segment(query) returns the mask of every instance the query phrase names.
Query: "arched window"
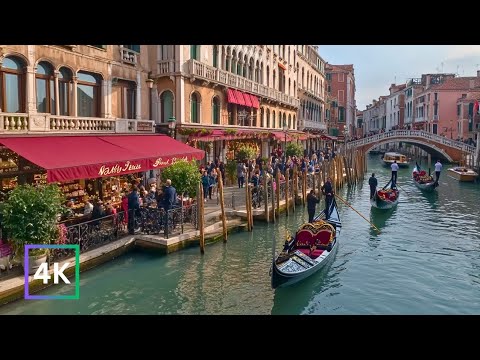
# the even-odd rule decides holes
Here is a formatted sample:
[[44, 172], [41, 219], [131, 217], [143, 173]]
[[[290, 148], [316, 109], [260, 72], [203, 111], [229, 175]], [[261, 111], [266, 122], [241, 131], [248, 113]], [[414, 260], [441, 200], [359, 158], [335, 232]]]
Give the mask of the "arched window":
[[213, 55], [212, 53], [213, 57], [213, 67], [218, 67], [218, 56], [219, 50], [218, 52], [218, 47], [219, 46], [215, 45], [213, 47]]
[[294, 80], [293, 85], [293, 96], [296, 97], [297, 96], [296, 89], [296, 83]]
[[283, 124], [287, 124], [287, 120], [286, 113], [283, 113]]
[[239, 56], [237, 62], [236, 74], [242, 76], [242, 66], [241, 61], [242, 57], [242, 53], [240, 51]]
[[266, 127], [269, 128], [270, 128], [270, 112], [268, 108], [267, 107], [266, 114]]
[[288, 117], [288, 127], [289, 129], [293, 129], [293, 125], [291, 119], [292, 121], [291, 114], [289, 114]]
[[265, 115], [264, 108], [261, 108], [260, 113], [261, 120], [260, 127], [265, 127]]
[[173, 93], [169, 90], [163, 91], [160, 97], [161, 105], [161, 122], [163, 123], [167, 123], [170, 118], [173, 117], [174, 101]]
[[191, 59], [198, 60], [199, 60], [200, 52], [199, 50], [200, 46], [196, 45], [190, 45], [190, 55]]
[[250, 58], [249, 65], [248, 79], [253, 80], [254, 72], [254, 62], [253, 58]]
[[288, 82], [288, 95], [290, 95], [291, 87], [291, 81], [289, 77]]
[[260, 71], [260, 75], [259, 82], [260, 84], [264, 84], [264, 67], [263, 62], [261, 62]]
[[276, 115], [275, 111], [272, 111], [272, 128], [276, 128]]
[[301, 80], [301, 86], [303, 90], [304, 87], [304, 67], [302, 67]]
[[63, 115], [68, 116], [70, 113], [70, 86], [72, 79], [72, 73], [67, 67], [62, 67], [59, 71], [58, 77], [59, 95], [59, 108], [60, 114], [58, 115]]
[[200, 97], [196, 92], [192, 93], [190, 101], [191, 101], [191, 115], [190, 113], [192, 123], [199, 123], [200, 121]]
[[212, 123], [215, 124], [220, 124], [220, 107], [221, 109], [220, 101], [217, 95], [212, 99]]
[[230, 71], [231, 67], [231, 58], [230, 47], [227, 47], [227, 50], [225, 62], [225, 69], [226, 71]]
[[307, 88], [308, 90], [312, 89], [310, 87], [310, 74], [308, 70], [307, 71], [306, 75], [307, 74], [306, 78], [307, 76]]
[[257, 60], [255, 68], [255, 76], [254, 81], [258, 83], [259, 81], [259, 75], [260, 69], [258, 60]]
[[35, 75], [36, 79], [36, 99], [37, 111], [40, 113], [46, 113], [55, 114], [55, 84], [53, 70], [52, 66], [47, 62], [42, 61], [38, 63], [36, 73]]
[[274, 69], [273, 72], [273, 79], [272, 86], [275, 90], [276, 88], [276, 73]]
[[248, 60], [246, 55], [245, 54], [243, 61], [243, 77], [247, 78], [247, 74]]
[[269, 87], [269, 78], [270, 74], [269, 70], [269, 66], [267, 64], [266, 71], [266, 86]]
[[80, 117], [100, 117], [100, 101], [101, 97], [100, 88], [101, 79], [99, 75], [83, 71], [79, 71], [77, 74], [78, 79], [77, 84], [77, 115]]
[[234, 74], [236, 74], [237, 70], [237, 63], [238, 61], [236, 56], [236, 52], [234, 49], [232, 53], [231, 65], [231, 69], [230, 71]]
[[11, 56], [13, 57], [5, 57], [2, 65], [0, 68], [0, 112], [11, 112], [9, 113], [25, 112], [25, 78], [24, 74], [25, 63], [20, 58]]
[[296, 117], [297, 116], [293, 115], [293, 129], [296, 129], [297, 128], [296, 124], [297, 126], [296, 121]]

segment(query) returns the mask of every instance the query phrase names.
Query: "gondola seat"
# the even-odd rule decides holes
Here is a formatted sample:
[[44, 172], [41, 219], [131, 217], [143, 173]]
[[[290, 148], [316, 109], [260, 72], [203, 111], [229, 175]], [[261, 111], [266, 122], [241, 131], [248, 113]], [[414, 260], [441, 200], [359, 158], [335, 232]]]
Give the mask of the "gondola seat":
[[315, 249], [314, 252], [313, 250], [309, 256], [313, 259], [315, 259], [321, 255], [325, 250], [319, 249]]

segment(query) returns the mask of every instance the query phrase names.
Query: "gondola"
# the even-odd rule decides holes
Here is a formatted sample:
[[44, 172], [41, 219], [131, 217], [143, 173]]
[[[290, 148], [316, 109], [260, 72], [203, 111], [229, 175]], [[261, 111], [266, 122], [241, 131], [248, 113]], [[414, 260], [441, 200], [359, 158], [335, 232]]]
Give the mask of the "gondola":
[[434, 191], [437, 186], [438, 188], [438, 183], [434, 180], [432, 176], [428, 175], [427, 174], [425, 170], [421, 170], [421, 169], [417, 162], [416, 165], [413, 170], [412, 175], [412, 177], [413, 181], [418, 188], [425, 191]]
[[386, 186], [381, 189], [377, 190], [374, 195], [370, 201], [372, 207], [380, 209], [390, 209], [398, 204], [400, 192], [396, 187], [389, 187], [390, 181]]
[[290, 237], [286, 240], [282, 251], [273, 261], [271, 271], [271, 284], [272, 288], [284, 287], [295, 283], [306, 278], [324, 267], [328, 260], [332, 258], [337, 246], [341, 228], [341, 223], [335, 199], [331, 202], [330, 211], [330, 216], [328, 220], [325, 220], [325, 212], [324, 210], [316, 217], [312, 223], [307, 223], [300, 226], [295, 235]]

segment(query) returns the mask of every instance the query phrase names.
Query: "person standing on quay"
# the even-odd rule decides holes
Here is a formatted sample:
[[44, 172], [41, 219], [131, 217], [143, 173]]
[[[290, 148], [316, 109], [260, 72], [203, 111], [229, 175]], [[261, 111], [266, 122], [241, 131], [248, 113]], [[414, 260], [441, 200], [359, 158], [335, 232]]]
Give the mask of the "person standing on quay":
[[330, 212], [329, 214], [330, 207], [332, 203], [334, 195], [334, 193], [330, 177], [328, 177], [326, 182], [321, 188], [322, 192], [325, 196], [325, 207], [326, 205], [325, 212], [325, 217], [327, 221], [329, 218]]
[[372, 173], [372, 175], [369, 179], [370, 193], [370, 199], [372, 199], [376, 191], [376, 189], [378, 185], [378, 181], [375, 177], [375, 173]]
[[392, 175], [391, 180], [391, 188], [396, 188], [397, 176], [397, 174], [399, 167], [395, 159], [391, 166]]
[[440, 174], [442, 169], [442, 165], [440, 161], [441, 160], [437, 160], [437, 162], [435, 164], [435, 171], [436, 177], [435, 184], [438, 185], [439, 177], [440, 179]]
[[308, 195], [307, 198], [307, 208], [309, 217], [309, 221], [307, 222], [311, 223], [314, 221], [314, 217], [316, 209], [316, 204], [319, 203], [320, 199], [315, 196], [315, 191], [312, 189]]

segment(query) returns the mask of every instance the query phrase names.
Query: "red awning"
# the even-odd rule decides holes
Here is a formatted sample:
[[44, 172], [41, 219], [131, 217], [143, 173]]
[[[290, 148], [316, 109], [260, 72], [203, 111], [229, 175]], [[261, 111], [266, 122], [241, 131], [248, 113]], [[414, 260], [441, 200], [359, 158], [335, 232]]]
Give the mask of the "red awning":
[[241, 105], [246, 106], [246, 103], [243, 96], [243, 93], [237, 90], [234, 90], [235, 94], [235, 98], [237, 99], [237, 104]]
[[243, 97], [245, 101], [246, 106], [249, 107], [253, 107], [253, 106], [250, 95], [246, 93], [242, 93]]
[[0, 138], [0, 143], [35, 164], [47, 170], [47, 182], [59, 182], [78, 179], [114, 176], [162, 168], [172, 164], [176, 161], [181, 160], [202, 159], [205, 154], [203, 150], [196, 149], [164, 135], [116, 135], [94, 136], [58, 136], [6, 137]]
[[229, 103], [237, 104], [238, 103], [236, 98], [235, 95], [235, 90], [231, 89], [227, 89], [227, 99]]
[[259, 106], [259, 102], [258, 97], [254, 95], [248, 94], [249, 95], [251, 99], [252, 105], [253, 108], [257, 108], [258, 110]]

